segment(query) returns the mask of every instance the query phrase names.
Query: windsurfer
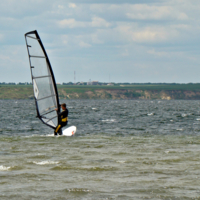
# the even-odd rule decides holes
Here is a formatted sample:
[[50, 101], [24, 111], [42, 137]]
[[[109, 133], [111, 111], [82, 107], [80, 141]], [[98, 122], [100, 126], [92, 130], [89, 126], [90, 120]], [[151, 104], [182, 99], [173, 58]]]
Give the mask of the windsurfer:
[[[62, 106], [61, 107], [63, 111], [62, 112], [58, 114], [58, 124], [54, 132], [54, 135], [57, 135], [59, 132], [59, 135], [62, 135], [62, 127], [66, 126], [68, 122], [68, 109], [66, 108], [66, 104], [64, 103], [60, 105]], [[58, 111], [58, 109], [56, 109], [54, 110]]]

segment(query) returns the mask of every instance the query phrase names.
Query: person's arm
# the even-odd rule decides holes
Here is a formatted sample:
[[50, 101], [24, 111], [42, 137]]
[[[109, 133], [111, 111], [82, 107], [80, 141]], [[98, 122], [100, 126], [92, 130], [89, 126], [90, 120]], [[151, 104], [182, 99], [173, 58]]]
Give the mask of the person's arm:
[[[60, 117], [62, 112], [58, 112], [58, 116]], [[58, 111], [58, 108], [56, 108], [55, 111]]]
[[[57, 111], [60, 109], [56, 108], [54, 109]], [[59, 107], [61, 106], [60, 104]]]

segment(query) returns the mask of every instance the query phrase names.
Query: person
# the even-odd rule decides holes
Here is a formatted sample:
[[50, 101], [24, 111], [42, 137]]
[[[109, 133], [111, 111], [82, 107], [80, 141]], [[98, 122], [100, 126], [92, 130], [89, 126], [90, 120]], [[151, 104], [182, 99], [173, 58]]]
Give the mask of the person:
[[[60, 105], [62, 106], [61, 107], [63, 111], [62, 112], [58, 114], [58, 124], [54, 132], [54, 135], [58, 135], [56, 134], [62, 135], [62, 127], [66, 126], [68, 122], [68, 109], [66, 108], [66, 104], [64, 103]], [[58, 111], [58, 109], [54, 109], [57, 111]]]

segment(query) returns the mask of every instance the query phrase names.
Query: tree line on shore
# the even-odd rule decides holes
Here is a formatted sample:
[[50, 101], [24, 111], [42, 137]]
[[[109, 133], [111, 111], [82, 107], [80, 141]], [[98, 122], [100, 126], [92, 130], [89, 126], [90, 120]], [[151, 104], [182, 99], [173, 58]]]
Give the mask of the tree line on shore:
[[[115, 86], [126, 85], [124, 86], [133, 85], [200, 85], [200, 83], [149, 83], [151, 82], [143, 83], [132, 83], [124, 82], [126, 83], [121, 82], [123, 83], [119, 83], [111, 82], [113, 83], [101, 82], [97, 82], [94, 84], [90, 84], [93, 85], [110, 85], [108, 84]], [[5, 83], [7, 82], [0, 82], [0, 85], [32, 85], [32, 83], [30, 82], [18, 82], [20, 83], [11, 82]], [[88, 82], [79, 82], [75, 83], [71, 82], [67, 82], [67, 83], [64, 82], [61, 84], [58, 83], [58, 85], [89, 85]]]

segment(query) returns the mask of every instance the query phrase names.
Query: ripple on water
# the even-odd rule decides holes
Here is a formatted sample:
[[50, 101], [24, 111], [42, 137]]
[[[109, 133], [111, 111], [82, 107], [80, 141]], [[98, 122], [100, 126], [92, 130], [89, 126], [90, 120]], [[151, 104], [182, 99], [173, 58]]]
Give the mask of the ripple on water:
[[46, 160], [48, 161], [44, 161], [36, 162], [38, 161], [33, 161], [34, 164], [39, 165], [52, 165], [60, 163], [57, 161], [52, 161]]
[[[69, 106], [69, 126], [76, 125], [78, 130], [75, 136], [67, 138], [53, 136], [53, 130], [47, 127], [35, 118], [35, 109], [32, 100], [23, 101], [19, 100], [12, 110], [8, 110], [13, 101], [0, 101], [1, 110], [0, 131], [0, 182], [1, 186], [0, 199], [77, 199], [171, 199], [199, 199], [200, 183], [199, 166], [200, 142], [199, 101], [105, 101], [95, 101], [85, 100], [81, 101], [71, 100], [66, 101]], [[17, 118], [7, 124], [9, 118], [8, 113]]]
[[92, 193], [93, 191], [89, 189], [83, 188], [70, 188], [66, 189], [63, 191], [77, 194], [81, 194], [79, 195], [87, 193]]

